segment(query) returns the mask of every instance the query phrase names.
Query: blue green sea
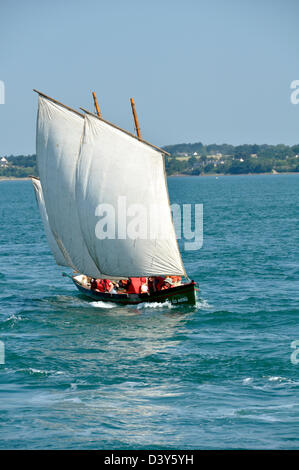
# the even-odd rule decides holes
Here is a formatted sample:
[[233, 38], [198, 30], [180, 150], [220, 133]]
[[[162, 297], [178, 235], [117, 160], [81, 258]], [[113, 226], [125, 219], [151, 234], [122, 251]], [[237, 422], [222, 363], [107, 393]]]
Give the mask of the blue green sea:
[[196, 307], [163, 305], [159, 306], [121, 307], [85, 299], [68, 278], [63, 278], [48, 248], [32, 186], [31, 181], [0, 181], [0, 338], [5, 348], [5, 360], [0, 366], [0, 449], [299, 449], [299, 363], [291, 358], [295, 351], [290, 344], [299, 339], [299, 230], [298, 226], [299, 174], [290, 175], [171, 177], [168, 181], [171, 203], [203, 203], [204, 237], [202, 249], [181, 253], [190, 278], [198, 282], [200, 290]]

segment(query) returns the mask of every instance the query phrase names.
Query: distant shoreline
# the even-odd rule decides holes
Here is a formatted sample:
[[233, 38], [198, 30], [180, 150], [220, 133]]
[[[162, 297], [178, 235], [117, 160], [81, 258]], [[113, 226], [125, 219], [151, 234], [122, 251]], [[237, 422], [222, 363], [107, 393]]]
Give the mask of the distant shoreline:
[[32, 178], [28, 177], [6, 177], [0, 176], [0, 182], [3, 181], [10, 181], [25, 180], [29, 180]]
[[[275, 173], [269, 172], [267, 173], [255, 173], [229, 174], [215, 173], [195, 175], [179, 174], [166, 175], [168, 176], [166, 177], [195, 177], [193, 178], [200, 177], [214, 177], [241, 176], [257, 176], [268, 175], [272, 176], [283, 175], [298, 175], [299, 173], [299, 172], [287, 172]], [[0, 176], [0, 182], [3, 181], [20, 181], [31, 180], [31, 177], [6, 177]]]
[[299, 172], [278, 172], [276, 173], [269, 172], [265, 173], [244, 173], [240, 174], [226, 173], [227, 174], [220, 173], [216, 173], [202, 174], [196, 175], [179, 174], [166, 175], [169, 177], [214, 177], [241, 176], [251, 176], [268, 175], [272, 176], [285, 175], [299, 174]]

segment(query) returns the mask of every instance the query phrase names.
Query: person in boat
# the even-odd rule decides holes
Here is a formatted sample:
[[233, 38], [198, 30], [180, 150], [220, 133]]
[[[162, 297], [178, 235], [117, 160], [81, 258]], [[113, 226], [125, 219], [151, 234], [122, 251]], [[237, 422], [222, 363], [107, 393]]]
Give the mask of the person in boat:
[[148, 280], [148, 287], [149, 291], [151, 294], [155, 292], [156, 292], [156, 288], [155, 277], [149, 277]]
[[97, 280], [94, 278], [93, 277], [90, 281], [90, 286], [92, 290], [96, 290], [97, 286]]
[[149, 291], [150, 293], [154, 293], [161, 290], [161, 288], [164, 282], [165, 277], [160, 276], [156, 276], [156, 277], [153, 276], [148, 278], [148, 285]]
[[168, 278], [165, 278], [164, 282], [161, 288], [161, 290], [169, 289], [170, 288], [174, 287], [174, 283], [172, 279], [170, 277], [166, 277]]
[[109, 292], [112, 293], [118, 293], [120, 285], [119, 287], [119, 281], [112, 281], [113, 289]]
[[128, 294], [135, 294], [148, 293], [148, 289], [147, 280], [145, 277], [131, 277], [133, 278], [129, 278], [128, 289]]
[[181, 281], [182, 277], [180, 276], [166, 276], [169, 278], [173, 281], [173, 285], [176, 286], [181, 285]]
[[148, 279], [146, 278], [140, 278], [142, 279], [141, 282], [140, 293], [149, 293], [148, 283]]
[[124, 291], [126, 292], [128, 289], [128, 280], [126, 279], [121, 279], [118, 284], [119, 286], [119, 290]]
[[112, 282], [108, 279], [94, 279], [94, 277], [91, 281], [91, 288], [92, 290], [96, 290], [100, 292], [111, 293], [116, 293], [116, 291]]

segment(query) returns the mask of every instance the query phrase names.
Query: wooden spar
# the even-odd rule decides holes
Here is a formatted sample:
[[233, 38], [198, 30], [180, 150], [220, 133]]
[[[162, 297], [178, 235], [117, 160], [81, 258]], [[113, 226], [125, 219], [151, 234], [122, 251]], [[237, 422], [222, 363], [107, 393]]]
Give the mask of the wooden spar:
[[134, 119], [136, 132], [139, 139], [143, 138], [141, 136], [140, 128], [139, 124], [135, 107], [134, 99], [132, 98], [130, 98], [132, 110], [133, 115]]
[[[138, 137], [130, 132], [123, 129], [108, 121], [107, 121], [93, 113], [83, 108], [79, 108], [86, 113], [94, 116], [111, 126], [125, 133], [151, 147], [155, 149], [163, 154], [170, 156], [171, 154], [164, 150], [142, 139], [138, 139]], [[57, 104], [75, 113], [83, 118], [84, 118], [84, 114], [81, 113], [74, 109], [69, 107], [58, 101], [35, 89], [33, 89], [33, 91], [44, 97]]]
[[75, 113], [83, 118], [84, 118], [84, 115], [78, 111], [65, 105], [62, 103], [54, 99], [39, 91], [35, 89], [33, 89], [33, 91], [44, 97], [57, 104], [64, 107], [65, 108]]
[[171, 154], [164, 150], [142, 139], [140, 139], [134, 134], [121, 128], [114, 124], [104, 119], [99, 117], [95, 114], [81, 107], [80, 108], [81, 110], [85, 112], [85, 113], [93, 116], [96, 117], [107, 124], [121, 131], [143, 143], [155, 149], [161, 153], [166, 155], [171, 156]]
[[102, 117], [101, 114], [98, 103], [97, 98], [95, 92], [92, 92], [93, 97], [95, 106], [97, 113], [98, 117], [102, 118], [100, 117]]

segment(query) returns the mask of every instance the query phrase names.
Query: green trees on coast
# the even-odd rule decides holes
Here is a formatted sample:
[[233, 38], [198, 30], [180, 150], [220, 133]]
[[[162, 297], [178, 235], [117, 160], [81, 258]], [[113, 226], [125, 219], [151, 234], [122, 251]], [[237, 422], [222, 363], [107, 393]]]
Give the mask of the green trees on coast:
[[246, 145], [235, 146], [224, 144], [219, 145], [215, 144], [209, 145], [204, 145], [200, 143], [194, 144], [182, 144], [163, 147], [172, 155], [166, 158], [166, 170], [168, 174], [187, 174], [191, 175], [210, 174], [239, 174], [279, 172], [299, 172], [299, 145], [289, 146], [281, 144], [275, 146], [266, 144], [260, 145]]
[[36, 155], [26, 155], [28, 156], [21, 155], [15, 156], [12, 155], [4, 157], [6, 161], [2, 161], [3, 157], [0, 160], [0, 177], [27, 177], [30, 175], [38, 176], [38, 173], [36, 161]]
[[[247, 144], [236, 146], [225, 144], [215, 144], [205, 145], [200, 142], [199, 143], [165, 146], [164, 149], [172, 155], [165, 157], [166, 171], [168, 175], [180, 174], [193, 175], [216, 174], [237, 174], [299, 172], [299, 145], [289, 146], [281, 144], [275, 146], [266, 144], [260, 145], [255, 144], [251, 145]], [[36, 161], [36, 155], [21, 155], [15, 156], [11, 155], [0, 158], [0, 177], [26, 177], [30, 175], [38, 176], [38, 171]]]

